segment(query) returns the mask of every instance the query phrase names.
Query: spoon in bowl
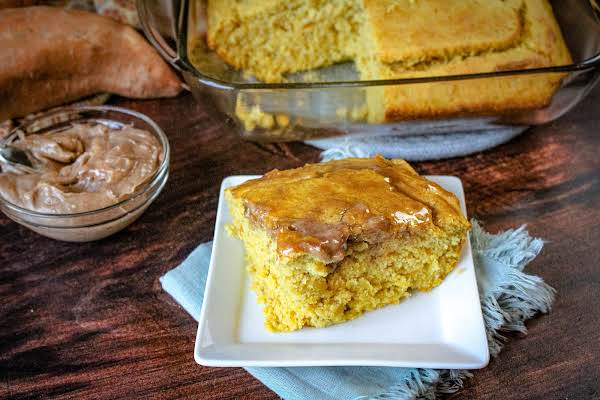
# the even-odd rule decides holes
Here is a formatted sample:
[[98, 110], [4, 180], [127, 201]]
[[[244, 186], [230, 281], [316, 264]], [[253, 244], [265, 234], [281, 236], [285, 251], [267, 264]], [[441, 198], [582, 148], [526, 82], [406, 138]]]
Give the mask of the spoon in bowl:
[[0, 164], [5, 165], [18, 172], [25, 174], [29, 174], [38, 172], [34, 163], [35, 158], [32, 153], [28, 150], [21, 149], [13, 146], [5, 142], [0, 142]]

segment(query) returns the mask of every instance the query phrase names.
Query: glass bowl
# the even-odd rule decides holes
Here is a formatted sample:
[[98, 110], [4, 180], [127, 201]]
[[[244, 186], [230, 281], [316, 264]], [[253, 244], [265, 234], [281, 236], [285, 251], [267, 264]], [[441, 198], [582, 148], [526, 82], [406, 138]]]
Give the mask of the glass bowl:
[[[206, 0], [137, 0], [137, 6], [141, 24], [148, 39], [169, 62], [180, 71], [194, 96], [205, 105], [221, 111], [221, 117], [245, 139], [270, 142], [312, 139], [344, 135], [410, 135], [481, 131], [514, 126], [539, 125], [555, 120], [581, 101], [600, 77], [600, 25], [596, 0], [549, 0], [573, 60], [570, 65], [554, 65], [542, 68], [513, 67], [484, 73], [383, 80], [361, 80], [353, 63], [349, 62], [289, 75], [284, 83], [263, 83], [229, 66], [204, 44], [206, 32]], [[379, 123], [367, 123], [363, 118], [366, 96], [383, 88], [401, 86], [404, 92], [409, 93], [424, 84], [436, 87], [471, 85], [475, 79], [490, 82], [501, 80], [510, 81], [525, 74], [534, 85], [537, 79], [562, 78], [560, 86], [549, 103], [542, 107], [482, 115], [466, 110], [450, 117], [410, 119]], [[189, 61], [193, 47], [195, 63]]]
[[162, 161], [154, 175], [134, 193], [118, 203], [101, 209], [71, 214], [54, 214], [37, 212], [20, 207], [0, 197], [0, 209], [12, 220], [42, 235], [59, 240], [73, 242], [85, 242], [101, 239], [122, 230], [133, 222], [143, 213], [159, 194], [167, 181], [169, 172], [169, 145], [167, 137], [158, 125], [148, 117], [140, 113], [123, 108], [111, 106], [79, 106], [58, 109], [38, 116], [21, 124], [1, 142], [0, 146], [16, 138], [18, 129], [26, 135], [46, 133], [62, 129], [76, 123], [102, 124], [114, 129], [118, 129], [128, 125], [148, 131], [156, 137], [162, 148]]

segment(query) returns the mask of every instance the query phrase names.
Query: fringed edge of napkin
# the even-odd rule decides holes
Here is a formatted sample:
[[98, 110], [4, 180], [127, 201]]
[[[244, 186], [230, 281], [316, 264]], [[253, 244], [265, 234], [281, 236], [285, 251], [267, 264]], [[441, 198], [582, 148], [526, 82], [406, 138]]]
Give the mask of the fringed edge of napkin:
[[[477, 221], [473, 218], [471, 237], [474, 256], [485, 255], [506, 266], [502, 284], [490, 293], [480, 299], [491, 357], [495, 357], [501, 350], [507, 338], [502, 333], [515, 332], [526, 334], [525, 321], [538, 313], [546, 313], [550, 310], [555, 297], [556, 291], [538, 276], [524, 273], [523, 268], [541, 252], [544, 242], [540, 239], [530, 237], [524, 225], [517, 229], [512, 229], [496, 235], [485, 232]], [[447, 370], [417, 369], [405, 381], [374, 397], [368, 397], [377, 400], [396, 398], [434, 400], [438, 394], [451, 394], [462, 388], [465, 380], [471, 377], [472, 373], [467, 370]]]

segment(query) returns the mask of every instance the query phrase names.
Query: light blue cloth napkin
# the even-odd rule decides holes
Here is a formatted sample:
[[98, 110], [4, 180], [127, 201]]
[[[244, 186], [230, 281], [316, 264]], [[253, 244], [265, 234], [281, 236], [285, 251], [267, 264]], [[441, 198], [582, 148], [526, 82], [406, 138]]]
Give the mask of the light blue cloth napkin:
[[462, 132], [405, 136], [401, 135], [380, 136], [374, 135], [355, 135], [347, 137], [322, 139], [309, 141], [307, 143], [323, 150], [322, 157], [323, 161], [353, 157], [370, 157], [379, 154], [387, 158], [399, 158], [411, 161], [435, 160], [463, 156], [486, 150], [507, 142], [527, 129], [526, 125], [472, 132]]
[[[483, 314], [491, 355], [496, 356], [500, 351], [505, 340], [502, 333], [511, 331], [526, 332], [524, 322], [539, 312], [548, 312], [554, 298], [554, 289], [544, 283], [540, 277], [524, 273], [523, 268], [540, 253], [543, 245], [542, 240], [530, 237], [524, 227], [493, 235], [484, 231], [476, 221], [472, 221], [471, 239]], [[293, 368], [247, 368], [248, 372], [286, 400], [390, 399], [434, 399], [437, 394], [454, 392], [461, 388], [464, 379], [470, 376], [469, 371], [378, 367], [297, 367]], [[207, 242], [195, 249], [183, 263], [160, 278], [163, 289], [168, 293], [195, 319], [199, 319], [211, 251], [212, 243]]]

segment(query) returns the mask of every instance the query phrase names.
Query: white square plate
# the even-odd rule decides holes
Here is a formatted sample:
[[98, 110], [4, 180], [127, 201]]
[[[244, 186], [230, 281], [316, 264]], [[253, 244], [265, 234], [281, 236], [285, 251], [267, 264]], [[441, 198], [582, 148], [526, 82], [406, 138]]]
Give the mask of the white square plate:
[[[269, 333], [264, 327], [264, 317], [249, 284], [249, 278], [244, 265], [244, 251], [242, 242], [227, 235], [224, 227], [232, 221], [222, 190], [258, 176], [231, 176], [223, 181], [220, 193], [212, 253], [195, 346], [195, 361], [201, 365], [226, 367], [241, 366], [320, 366], [349, 365], [466, 369], [481, 368], [488, 364], [489, 354], [472, 258], [470, 240], [465, 245], [458, 265], [438, 287], [427, 293], [417, 292], [399, 304], [366, 313], [354, 320], [325, 328], [305, 328], [291, 333]], [[447, 176], [430, 176], [428, 178], [457, 195], [466, 216], [466, 210], [462, 185], [458, 178]]]

